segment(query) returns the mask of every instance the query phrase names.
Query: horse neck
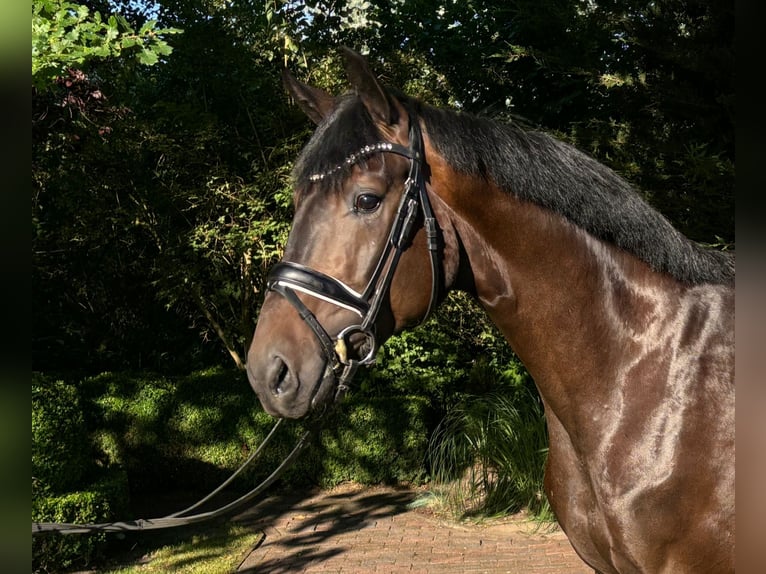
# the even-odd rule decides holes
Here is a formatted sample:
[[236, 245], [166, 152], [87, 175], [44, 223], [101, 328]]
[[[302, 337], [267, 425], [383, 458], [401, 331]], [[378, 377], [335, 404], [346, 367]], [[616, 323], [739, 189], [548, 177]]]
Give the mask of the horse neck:
[[646, 335], [649, 324], [662, 314], [669, 301], [678, 299], [683, 287], [673, 279], [655, 272], [635, 257], [590, 235], [559, 215], [503, 191], [476, 178], [455, 173], [432, 156], [432, 188], [438, 197], [435, 206], [440, 224], [450, 226], [462, 246], [464, 261], [459, 265], [470, 269], [471, 284], [453, 285], [471, 290], [531, 373], [546, 403], [563, 412], [572, 411], [570, 398], [587, 396], [596, 401], [607, 396], [625, 348]]

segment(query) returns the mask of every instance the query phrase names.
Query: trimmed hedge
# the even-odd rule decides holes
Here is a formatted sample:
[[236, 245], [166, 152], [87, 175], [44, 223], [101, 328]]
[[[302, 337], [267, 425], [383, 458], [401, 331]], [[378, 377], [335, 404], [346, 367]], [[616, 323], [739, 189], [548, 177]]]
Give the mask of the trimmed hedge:
[[[129, 511], [127, 474], [123, 471], [116, 470], [111, 472], [85, 489], [56, 496], [33, 496], [32, 509], [32, 521], [75, 523], [98, 523], [124, 519]], [[103, 556], [108, 544], [106, 534], [68, 535], [51, 534], [42, 536], [35, 536], [32, 540], [32, 572], [54, 572], [75, 567], [86, 567]]]
[[[263, 411], [242, 372], [216, 368], [173, 379], [151, 374], [106, 373], [71, 384], [37, 375], [33, 377], [33, 474], [35, 481], [32, 509], [33, 521], [74, 522], [102, 522], [137, 518], [128, 504], [129, 496], [138, 501], [181, 490], [193, 494], [210, 491], [234, 471], [269, 432], [276, 421]], [[284, 487], [312, 485], [332, 486], [348, 480], [367, 484], [423, 481], [431, 411], [424, 397], [398, 396], [368, 396], [360, 392], [348, 398], [326, 422], [323, 431], [279, 480]], [[33, 570], [50, 572], [87, 565], [103, 555], [109, 537], [102, 535], [37, 536], [33, 540]], [[243, 473], [230, 489], [241, 492], [264, 479], [284, 459], [306, 428], [299, 422], [284, 424], [254, 467]]]
[[429, 434], [428, 422], [431, 417], [430, 408], [426, 399], [415, 396], [395, 396], [370, 398], [360, 397], [347, 401], [322, 432], [321, 443], [321, 463], [320, 484], [325, 487], [334, 486], [346, 480], [365, 484], [392, 483], [418, 483], [425, 480], [426, 474], [424, 465]]
[[77, 486], [90, 463], [88, 443], [77, 388], [60, 380], [49, 379], [38, 374], [33, 374], [32, 387], [32, 474], [35, 491], [46, 493], [62, 493]]
[[[128, 511], [128, 481], [126, 472], [118, 468], [100, 468], [92, 458], [90, 443], [84, 422], [79, 392], [75, 386], [33, 373], [32, 388], [32, 521], [84, 523], [104, 522], [122, 518]], [[101, 556], [106, 544], [106, 538], [104, 534], [65, 536], [51, 534], [32, 538], [32, 571], [52, 572], [75, 567], [85, 567]]]
[[[176, 489], [205, 490], [228, 476], [264, 438], [276, 421], [261, 408], [242, 372], [215, 368], [176, 379], [151, 376], [107, 373], [83, 381], [81, 385], [86, 422], [99, 457], [105, 464], [121, 466], [128, 471], [132, 492], [137, 494]], [[333, 485], [349, 480], [364, 483], [415, 481], [424, 479], [423, 467], [428, 440], [430, 412], [425, 398], [406, 396], [366, 396], [360, 393], [352, 396], [327, 420], [321, 435], [284, 475], [281, 482], [294, 486], [310, 484]], [[243, 474], [245, 482], [252, 483], [266, 477], [289, 452], [305, 428], [299, 421], [283, 426], [257, 465]]]

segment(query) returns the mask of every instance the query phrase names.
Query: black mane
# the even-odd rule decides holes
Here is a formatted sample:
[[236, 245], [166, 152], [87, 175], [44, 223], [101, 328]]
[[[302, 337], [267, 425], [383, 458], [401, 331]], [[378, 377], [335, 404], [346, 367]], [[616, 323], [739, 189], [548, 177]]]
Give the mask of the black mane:
[[[531, 201], [563, 216], [592, 235], [632, 253], [657, 271], [666, 273], [687, 284], [729, 284], [734, 282], [734, 258], [732, 254], [702, 247], [684, 236], [671, 225], [668, 220], [643, 200], [630, 184], [610, 169], [570, 145], [538, 131], [526, 131], [517, 126], [458, 112], [430, 107], [408, 98], [401, 98], [422, 118], [427, 134], [436, 149], [456, 171], [484, 178], [524, 200]], [[333, 115], [320, 125], [298, 159], [294, 171], [295, 182], [305, 184], [311, 175], [326, 172], [342, 164], [347, 156], [365, 146], [380, 142], [381, 138], [358, 97], [349, 95], [344, 97]], [[347, 169], [340, 169], [322, 184], [331, 186], [347, 175]]]

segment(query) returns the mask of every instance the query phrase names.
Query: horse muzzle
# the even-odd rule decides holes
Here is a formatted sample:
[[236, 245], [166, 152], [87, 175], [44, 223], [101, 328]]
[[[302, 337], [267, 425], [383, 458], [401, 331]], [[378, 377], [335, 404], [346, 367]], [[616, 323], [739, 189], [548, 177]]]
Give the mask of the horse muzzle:
[[247, 365], [247, 375], [251, 385], [266, 412], [275, 417], [295, 419], [304, 418], [310, 414], [323, 411], [337, 390], [339, 382], [339, 376], [329, 365], [314, 354], [310, 356], [303, 356], [292, 362], [276, 354], [269, 353], [265, 355], [251, 351]]

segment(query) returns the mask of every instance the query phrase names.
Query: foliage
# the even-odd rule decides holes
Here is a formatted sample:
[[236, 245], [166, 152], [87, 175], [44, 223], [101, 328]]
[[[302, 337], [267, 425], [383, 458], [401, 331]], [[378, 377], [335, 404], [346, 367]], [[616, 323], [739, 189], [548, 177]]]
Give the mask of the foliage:
[[[389, 3], [380, 1], [225, 3], [164, 1], [149, 7], [121, 0], [110, 3], [120, 34], [147, 32], [133, 53], [168, 41], [165, 30], [185, 30], [173, 39], [174, 51], [159, 58], [154, 66], [134, 66], [128, 53], [89, 57], [80, 71], [61, 71], [49, 90], [33, 94], [33, 297], [41, 303], [34, 309], [33, 359], [38, 369], [83, 367], [89, 371], [144, 367], [178, 372], [229, 359], [241, 367], [262, 297], [263, 277], [281, 252], [291, 213], [289, 171], [311, 126], [286, 99], [277, 73], [286, 64], [305, 79], [336, 92], [346, 88], [335, 47], [342, 43], [367, 50], [387, 82], [429, 102], [531, 124], [560, 135], [604, 161], [644, 189], [649, 200], [695, 240], [733, 245], [733, 57], [730, 7], [723, 2], [638, 5], [631, 1], [591, 5], [554, 0], [507, 3], [485, 0], [463, 3], [422, 1]], [[36, 41], [54, 41], [54, 17], [79, 18], [77, 9], [58, 13], [41, 0], [32, 6], [51, 28], [36, 30]], [[88, 48], [85, 26], [96, 26], [93, 8], [70, 38]]]
[[[238, 48], [233, 32], [220, 21], [182, 22], [188, 28], [178, 40], [176, 52], [152, 72], [117, 68], [104, 62], [73, 79], [63, 78], [50, 93], [36, 93], [33, 99], [33, 271], [36, 300], [52, 302], [46, 311], [35, 315], [33, 353], [39, 368], [70, 368], [70, 364], [88, 364], [91, 370], [149, 366], [170, 370], [217, 361], [224, 350], [240, 365], [251, 335], [264, 274], [281, 252], [290, 214], [289, 165], [301, 142], [277, 146], [275, 142], [298, 117], [282, 96], [276, 67], [253, 67], [250, 55]], [[189, 77], [203, 77], [189, 88]], [[113, 86], [107, 98], [104, 82]], [[240, 83], [232, 90], [231, 77]]]
[[413, 330], [404, 332], [389, 339], [381, 350], [375, 366], [368, 372], [359, 374], [360, 388], [367, 393], [379, 393], [416, 394], [426, 396], [434, 405], [449, 405], [464, 392], [485, 393], [494, 383], [493, 379], [474, 376], [481, 368], [505, 368], [518, 362], [497, 328], [475, 302], [464, 293], [453, 292], [425, 325]]
[[[287, 65], [304, 80], [338, 93], [347, 88], [336, 49], [341, 43], [365, 51], [386, 82], [426, 101], [548, 130], [592, 154], [641, 188], [649, 201], [691, 238], [731, 249], [734, 244], [733, 206], [734, 168], [733, 8], [730, 2], [638, 2], [501, 1], [381, 0], [222, 2], [165, 0], [155, 3], [33, 0], [32, 177], [32, 369], [77, 381], [84, 421], [100, 466], [126, 468], [132, 488], [174, 487], [194, 478], [199, 489], [226, 474], [270, 428], [271, 419], [258, 408], [240, 373], [201, 370], [228, 363], [242, 367], [262, 299], [265, 274], [281, 254], [291, 217], [290, 167], [313, 127], [283, 94], [278, 69]], [[491, 418], [491, 402], [480, 397], [469, 410], [466, 396], [533, 387], [523, 368], [484, 314], [465, 295], [452, 295], [430, 323], [388, 341], [376, 366], [358, 377], [359, 390], [338, 427], [305, 455], [288, 480], [335, 481], [351, 450], [362, 456], [354, 472], [377, 478], [376, 464], [400, 478], [413, 471], [420, 438], [388, 425], [391, 419], [430, 431], [446, 412]], [[282, 457], [302, 428], [294, 424], [275, 445], [274, 460]], [[92, 479], [86, 464], [79, 480], [76, 470], [61, 471], [62, 484]], [[57, 454], [38, 466], [52, 481]], [[396, 448], [408, 451], [406, 468], [391, 462]], [[55, 403], [55, 418], [70, 416], [62, 403]], [[491, 469], [501, 463], [480, 451]]]
[[78, 484], [87, 469], [89, 461], [85, 428], [76, 387], [59, 380], [50, 379], [33, 373], [32, 390], [32, 475], [35, 493], [39, 495], [65, 492]]
[[[126, 514], [128, 506], [127, 476], [120, 469], [107, 469], [98, 466], [92, 456], [79, 393], [75, 385], [33, 373], [32, 388], [32, 520], [51, 522], [103, 522]], [[95, 535], [68, 537], [57, 535], [32, 538], [33, 570], [50, 571], [59, 568], [77, 565], [84, 566], [101, 555], [105, 547], [105, 535]]]
[[[165, 377], [148, 374], [106, 373], [85, 379], [80, 385], [86, 420], [96, 458], [101, 466], [125, 468], [129, 478], [132, 492], [139, 496], [182, 489], [197, 491], [210, 489], [234, 471], [271, 429], [275, 421], [262, 410], [241, 372], [217, 368], [197, 372], [185, 377]], [[371, 397], [359, 394], [345, 403], [344, 408], [330, 419], [310, 452], [304, 453], [282, 479], [283, 484], [301, 485], [318, 483], [332, 485], [348, 480], [364, 483], [416, 481], [425, 477], [423, 465], [428, 437], [430, 412], [426, 401], [417, 397]], [[290, 451], [306, 427], [299, 424], [283, 425], [257, 465], [243, 473], [240, 488], [264, 479]]]
[[417, 484], [423, 481], [426, 475], [424, 464], [429, 430], [428, 426], [430, 410], [429, 403], [420, 396], [408, 396], [380, 398], [369, 398], [361, 396], [344, 404], [344, 408], [329, 421], [322, 433], [321, 442], [322, 451], [319, 458], [322, 470], [319, 482], [322, 486], [329, 487], [350, 481], [364, 484], [397, 483]]
[[[192, 491], [209, 489], [221, 481], [243, 461], [249, 450], [263, 439], [275, 422], [260, 409], [241, 372], [217, 368], [197, 372], [185, 377], [167, 377], [150, 373], [105, 373], [84, 379], [80, 386], [85, 402], [85, 418], [92, 435], [98, 459], [104, 464], [120, 466], [127, 471], [132, 491], [138, 495], [171, 491], [180, 488]], [[293, 429], [287, 433], [282, 433], [255, 472], [265, 472], [288, 451], [300, 429]]]
[[[32, 522], [97, 523], [126, 518], [128, 510], [128, 483], [126, 474], [120, 470], [114, 470], [101, 476], [83, 490], [75, 490], [56, 495], [46, 495], [33, 492], [32, 507]], [[55, 534], [36, 536], [32, 538], [32, 572], [53, 572], [74, 567], [85, 567], [98, 560], [102, 559], [109, 545], [106, 535], [102, 534], [72, 535], [67, 536]]]
[[[81, 476], [54, 493], [39, 489], [33, 498], [33, 520], [87, 522], [154, 516], [135, 516], [143, 501], [182, 496], [188, 504], [215, 488], [237, 468], [273, 427], [275, 420], [263, 411], [240, 371], [219, 367], [195, 372], [185, 377], [171, 377], [147, 373], [104, 373], [86, 378], [76, 384], [55, 383], [68, 392], [54, 395], [65, 398], [72, 405], [65, 414], [37, 408], [32, 415], [39, 420], [47, 412], [61, 429], [60, 415], [79, 422], [78, 444], [86, 449], [80, 456]], [[421, 482], [427, 477], [424, 465], [433, 407], [420, 396], [370, 396], [360, 393], [350, 398], [327, 422], [321, 435], [313, 437], [314, 443], [279, 479], [284, 488], [317, 484], [332, 486], [348, 480], [363, 483]], [[36, 564], [51, 570], [97, 559], [105, 549], [105, 537], [93, 536], [82, 543], [68, 544], [80, 537], [44, 537], [35, 542]], [[286, 456], [306, 429], [303, 423], [283, 425], [256, 464], [242, 473], [222, 498], [248, 490], [268, 476]], [[45, 450], [46, 445], [33, 442], [33, 451], [52, 468], [66, 467], [76, 458], [60, 449]], [[131, 495], [131, 508], [126, 507], [128, 485]], [[79, 491], [81, 484], [92, 485]]]
[[99, 11], [91, 12], [88, 6], [62, 0], [33, 0], [32, 5], [32, 84], [39, 89], [46, 89], [55, 78], [63, 75], [67, 69], [80, 67], [90, 59], [102, 59], [112, 57], [132, 57], [145, 66], [156, 64], [162, 56], [168, 56], [173, 49], [164, 39], [165, 35], [179, 33], [177, 28], [157, 28], [157, 22], [152, 20], [146, 22], [136, 31], [121, 14], [111, 15], [104, 19]]
[[466, 396], [461, 403], [450, 410], [432, 437], [429, 452], [435, 484], [434, 489], [445, 491], [449, 506], [460, 516], [496, 515], [526, 510], [540, 520], [552, 520], [552, 512], [542, 488], [547, 448], [547, 437], [543, 410], [539, 398], [522, 388], [516, 395], [492, 393], [480, 396]]
[[[717, 235], [733, 242], [734, 138], [734, 15], [731, 1], [677, 3], [668, 1], [637, 3], [630, 0], [604, 3], [557, 0], [525, 0], [511, 3], [495, 0], [459, 2], [421, 0], [394, 3], [372, 0], [366, 14], [367, 26], [347, 29], [332, 26], [355, 2], [312, 2], [325, 17], [316, 17], [304, 34], [320, 46], [344, 43], [365, 48], [381, 64], [392, 84], [434, 102], [448, 103], [471, 112], [519, 121], [560, 135], [624, 175], [646, 193], [649, 200], [688, 236], [699, 241], [711, 241]], [[708, 181], [717, 191], [711, 196], [698, 180], [686, 180], [683, 167], [693, 160], [690, 152], [699, 145], [707, 146], [705, 156], [722, 159]], [[701, 196], [708, 207], [703, 218], [698, 215]]]

